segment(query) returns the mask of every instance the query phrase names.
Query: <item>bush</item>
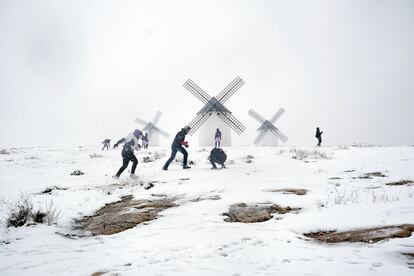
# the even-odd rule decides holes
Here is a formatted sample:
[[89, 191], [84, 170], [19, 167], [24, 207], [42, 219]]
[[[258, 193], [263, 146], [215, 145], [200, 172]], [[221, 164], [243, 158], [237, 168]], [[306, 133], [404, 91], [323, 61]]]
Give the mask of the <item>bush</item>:
[[29, 195], [23, 194], [18, 201], [14, 203], [15, 207], [11, 209], [10, 213], [6, 219], [6, 227], [20, 227], [25, 225], [28, 223], [45, 223], [49, 225], [56, 223], [60, 214], [54, 206], [53, 202], [44, 204], [46, 205], [44, 212], [42, 209], [34, 210], [32, 199]]
[[76, 176], [84, 175], [85, 174], [81, 171], [79, 170], [75, 170], [69, 175]]
[[315, 149], [316, 150], [311, 151], [309, 150], [299, 149], [293, 148], [295, 149], [290, 149], [290, 153], [294, 153], [292, 157], [294, 159], [302, 160], [309, 159], [329, 159], [330, 157], [325, 153]]
[[0, 154], [3, 155], [8, 155], [11, 153], [4, 149], [0, 151]]

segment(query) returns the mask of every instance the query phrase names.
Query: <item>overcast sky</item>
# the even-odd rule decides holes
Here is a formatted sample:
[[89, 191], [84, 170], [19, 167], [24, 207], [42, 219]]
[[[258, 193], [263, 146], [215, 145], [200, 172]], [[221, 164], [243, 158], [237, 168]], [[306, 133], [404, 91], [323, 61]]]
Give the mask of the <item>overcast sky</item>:
[[[246, 83], [225, 105], [236, 117], [246, 125], [247, 129], [240, 137], [232, 139], [239, 145], [252, 143], [259, 125], [247, 113], [250, 107], [269, 119], [281, 106], [287, 110], [276, 124], [290, 139], [288, 145], [315, 145], [314, 130], [319, 125], [324, 132], [324, 143], [331, 145], [358, 143], [387, 144], [391, 145], [414, 144], [414, 1], [385, 0], [246, 1], [209, 0], [205, 1], [102, 1], [55, 1], [32, 1], [0, 0], [0, 147], [47, 145], [99, 145], [104, 138], [118, 139], [139, 126], [133, 122], [136, 116], [150, 121], [158, 109], [164, 113], [158, 125], [172, 134], [191, 121], [203, 104], [181, 86], [189, 77], [212, 96], [217, 95], [236, 75], [242, 77]], [[191, 137], [189, 141], [198, 142], [197, 137]]]

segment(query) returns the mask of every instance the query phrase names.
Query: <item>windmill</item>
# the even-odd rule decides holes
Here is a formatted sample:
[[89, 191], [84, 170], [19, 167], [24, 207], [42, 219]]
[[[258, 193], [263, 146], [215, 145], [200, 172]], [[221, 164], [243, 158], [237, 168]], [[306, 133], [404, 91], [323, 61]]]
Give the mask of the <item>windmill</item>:
[[285, 143], [288, 141], [288, 137], [282, 133], [279, 129], [274, 126], [275, 122], [280, 118], [285, 111], [283, 108], [280, 108], [273, 117], [269, 120], [265, 119], [252, 109], [248, 113], [262, 125], [258, 129], [259, 133], [254, 142], [256, 145], [265, 146], [278, 146], [278, 139]]
[[167, 138], [169, 137], [169, 134], [166, 132], [157, 127], [157, 123], [158, 123], [161, 116], [161, 112], [159, 111], [158, 110], [152, 122], [148, 122], [144, 120], [137, 118], [136, 117], [135, 122], [144, 125], [142, 131], [145, 135], [146, 132], [148, 134], [149, 144], [151, 146], [155, 146], [155, 147], [159, 146], [159, 135], [161, 135]]
[[200, 129], [199, 138], [199, 146], [214, 146], [214, 135], [217, 128], [219, 128], [222, 133], [222, 137], [221, 146], [231, 146], [231, 133], [230, 129], [232, 129], [239, 135], [245, 130], [245, 126], [232, 115], [231, 111], [226, 108], [223, 104], [245, 83], [240, 77], [236, 77], [233, 81], [226, 86], [216, 97], [212, 97], [209, 95], [190, 79], [185, 82], [183, 86], [202, 102], [203, 102], [204, 106], [197, 114], [195, 118], [191, 121], [189, 125], [191, 128], [189, 134], [192, 135], [203, 125], [204, 126]]

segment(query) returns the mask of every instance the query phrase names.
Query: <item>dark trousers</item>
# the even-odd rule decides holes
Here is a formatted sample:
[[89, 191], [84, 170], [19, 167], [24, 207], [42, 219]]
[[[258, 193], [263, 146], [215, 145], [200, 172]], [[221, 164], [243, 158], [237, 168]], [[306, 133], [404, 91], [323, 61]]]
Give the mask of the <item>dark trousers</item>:
[[109, 143], [106, 144], [105, 143], [102, 149], [102, 152], [106, 147], [108, 151], [110, 146]]
[[133, 152], [123, 152], [122, 154], [123, 160], [123, 164], [121, 168], [119, 170], [116, 175], [119, 177], [122, 173], [127, 167], [130, 161], [132, 162], [131, 174], [134, 174], [138, 163], [138, 161]]
[[177, 152], [181, 152], [184, 156], [183, 165], [183, 167], [187, 166], [187, 163], [188, 153], [185, 149], [185, 148], [181, 146], [176, 146], [178, 147], [172, 147], [172, 150], [170, 158], [167, 161], [164, 166], [165, 169], [167, 169], [172, 161], [174, 160], [177, 153]]
[[320, 147], [322, 142], [322, 139], [321, 138], [317, 138], [318, 140], [317, 148], [318, 147]]

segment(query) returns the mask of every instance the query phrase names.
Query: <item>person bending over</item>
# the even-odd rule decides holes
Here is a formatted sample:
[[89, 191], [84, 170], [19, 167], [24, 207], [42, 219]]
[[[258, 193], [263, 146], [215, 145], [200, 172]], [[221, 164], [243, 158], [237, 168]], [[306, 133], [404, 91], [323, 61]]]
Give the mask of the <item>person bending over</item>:
[[173, 160], [174, 160], [177, 153], [177, 152], [181, 152], [184, 156], [183, 161], [183, 169], [187, 169], [191, 168], [191, 167], [187, 165], [188, 154], [185, 148], [184, 147], [188, 148], [188, 146], [189, 146], [187, 141], [185, 141], [185, 136], [187, 135], [191, 128], [189, 126], [185, 126], [177, 133], [173, 141], [171, 148], [172, 152], [170, 157], [165, 164], [162, 169], [167, 171], [170, 164]]
[[136, 166], [137, 168], [138, 161], [134, 153], [134, 150], [139, 150], [140, 148], [138, 141], [141, 137], [142, 140], [142, 133], [138, 128], [131, 133], [129, 134], [124, 138], [120, 139], [113, 147], [113, 148], [117, 148], [119, 144], [124, 143], [123, 148], [121, 155], [123, 159], [123, 163], [121, 167], [113, 178], [118, 179], [122, 173], [127, 167], [130, 161], [132, 162], [132, 165], [130, 177], [133, 178], [137, 178], [135, 174]]

